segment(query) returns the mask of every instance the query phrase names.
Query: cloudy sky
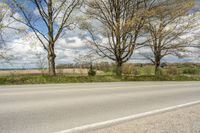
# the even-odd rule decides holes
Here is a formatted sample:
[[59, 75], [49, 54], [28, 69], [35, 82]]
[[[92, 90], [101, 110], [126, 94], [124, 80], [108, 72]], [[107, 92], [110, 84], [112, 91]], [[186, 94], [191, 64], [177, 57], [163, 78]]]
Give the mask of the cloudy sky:
[[[8, 55], [13, 55], [13, 57], [8, 61], [0, 60], [1, 66], [0, 64], [0, 69], [15, 68], [34, 68], [39, 67], [39, 61], [47, 59], [41, 59], [41, 57], [45, 57], [46, 53], [43, 48], [39, 41], [35, 38], [33, 32], [30, 31], [25, 34], [26, 33], [20, 34], [15, 32], [11, 30], [5, 30], [4, 33], [5, 39], [6, 37], [8, 41], [7, 44], [8, 51], [7, 52]], [[82, 38], [83, 32], [78, 29], [75, 29], [70, 31], [69, 30], [64, 32], [66, 33], [60, 38], [56, 44], [56, 48], [55, 49], [57, 57], [56, 58], [56, 64], [60, 64], [73, 63], [75, 58], [76, 58], [80, 55], [84, 55], [88, 53], [88, 49], [85, 42]], [[165, 62], [187, 62], [185, 61], [194, 62], [200, 62], [200, 59], [197, 58], [198, 55], [196, 53], [200, 52], [193, 49], [193, 53], [188, 57], [180, 59], [176, 57], [170, 56], [167, 57], [162, 60]], [[135, 53], [130, 61], [131, 62], [142, 62], [140, 63], [146, 62], [143, 57], [139, 55], [139, 50], [136, 50]], [[22, 28], [22, 29], [27, 27], [19, 23], [13, 23], [12, 26], [17, 26]], [[4, 22], [5, 24], [13, 20], [7, 19], [5, 19]], [[20, 18], [20, 15], [16, 13], [15, 15]], [[39, 27], [42, 28], [42, 26]]]

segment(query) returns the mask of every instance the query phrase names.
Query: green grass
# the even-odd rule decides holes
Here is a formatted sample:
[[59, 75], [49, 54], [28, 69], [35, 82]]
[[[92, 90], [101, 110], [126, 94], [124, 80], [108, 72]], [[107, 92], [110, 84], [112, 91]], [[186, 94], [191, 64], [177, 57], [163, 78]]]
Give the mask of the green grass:
[[162, 76], [157, 76], [151, 75], [153, 76], [136, 76], [128, 77], [124, 77], [124, 81], [200, 81], [200, 77], [183, 76], [166, 76], [168, 75]]
[[124, 76], [120, 78], [119, 77], [111, 76], [96, 76], [92, 77], [86, 76], [75, 76], [59, 75], [54, 77], [45, 75], [46, 76], [38, 75], [16, 75], [14, 76], [0, 77], [0, 85], [4, 85], [23, 84], [41, 84], [60, 83], [77, 83], [96, 82], [111, 82], [130, 81], [200, 81], [200, 77], [196, 76], [155, 76]]
[[93, 82], [116, 82], [121, 80], [121, 79], [111, 76], [96, 76], [92, 77], [86, 76], [70, 76], [60, 75], [56, 76], [38, 75], [25, 75], [17, 76], [18, 75], [11, 77], [0, 77], [0, 83], [1, 85], [18, 84], [40, 84], [57, 83], [76, 83]]

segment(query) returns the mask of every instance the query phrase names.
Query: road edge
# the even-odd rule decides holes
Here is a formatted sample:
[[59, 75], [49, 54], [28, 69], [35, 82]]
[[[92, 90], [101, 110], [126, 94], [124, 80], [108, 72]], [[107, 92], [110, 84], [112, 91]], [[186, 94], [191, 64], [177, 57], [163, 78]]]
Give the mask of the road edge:
[[153, 115], [160, 113], [164, 113], [165, 112], [170, 111], [181, 108], [190, 106], [198, 104], [200, 104], [200, 100], [196, 101], [195, 101], [183, 104], [173, 106], [165, 108], [159, 109], [154, 110], [146, 112], [133, 115], [120, 118], [106, 121], [102, 122], [95, 123], [82, 126], [73, 128], [60, 131], [54, 133], [76, 133], [89, 131], [97, 129], [99, 129], [114, 125], [126, 122], [140, 118], [148, 116]]

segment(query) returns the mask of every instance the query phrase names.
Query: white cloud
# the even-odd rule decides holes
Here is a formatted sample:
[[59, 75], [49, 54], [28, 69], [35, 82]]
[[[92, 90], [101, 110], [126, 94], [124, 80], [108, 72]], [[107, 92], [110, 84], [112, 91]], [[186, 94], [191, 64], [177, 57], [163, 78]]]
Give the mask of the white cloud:
[[82, 48], [86, 46], [84, 42], [81, 38], [77, 37], [73, 37], [69, 38], [60, 38], [62, 39], [58, 40], [57, 45], [58, 43], [60, 47], [67, 49], [76, 49], [74, 48], [78, 49]]
[[[14, 58], [10, 61], [11, 65], [9, 64], [4, 64], [4, 67], [28, 67], [37, 67], [38, 59], [38, 54], [42, 54], [42, 55], [46, 56], [47, 54], [42, 45], [37, 38], [36, 38], [34, 33], [33, 32], [29, 32], [26, 36], [20, 38], [14, 39], [11, 43], [10, 41], [7, 45], [10, 49], [8, 52], [9, 54], [14, 56]], [[65, 37], [60, 38], [56, 44], [55, 51], [57, 56], [56, 58], [56, 62], [57, 64], [72, 63], [74, 60], [74, 58], [78, 57], [79, 54], [83, 54], [81, 55], [87, 54], [87, 50], [85, 47], [84, 41], [80, 38], [76, 36], [72, 37], [65, 38]], [[1, 69], [1, 65], [0, 67]]]

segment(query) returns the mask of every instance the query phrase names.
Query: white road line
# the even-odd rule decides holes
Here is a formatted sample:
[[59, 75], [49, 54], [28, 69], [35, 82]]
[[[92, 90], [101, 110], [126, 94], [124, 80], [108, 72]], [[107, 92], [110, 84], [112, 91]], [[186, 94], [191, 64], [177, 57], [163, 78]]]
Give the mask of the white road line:
[[200, 100], [196, 101], [194, 101], [189, 103], [183, 104], [178, 105], [165, 108], [155, 110], [146, 112], [125, 117], [111, 120], [106, 121], [92, 124], [85, 125], [83, 126], [77, 127], [70, 129], [65, 130], [56, 132], [54, 133], [77, 133], [81, 132], [81, 133], [92, 130], [97, 129], [98, 129], [110, 126], [117, 124], [118, 124], [129, 121], [140, 118], [147, 116], [152, 115], [159, 113], [162, 113], [168, 111], [174, 110], [176, 109], [185, 107], [197, 104], [200, 104]]

